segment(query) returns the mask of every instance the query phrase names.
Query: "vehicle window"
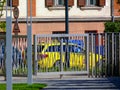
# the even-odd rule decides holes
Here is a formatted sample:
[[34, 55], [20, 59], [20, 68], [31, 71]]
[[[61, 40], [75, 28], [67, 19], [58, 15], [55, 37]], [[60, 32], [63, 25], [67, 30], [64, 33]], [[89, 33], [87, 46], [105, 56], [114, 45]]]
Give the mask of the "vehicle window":
[[38, 45], [37, 48], [37, 52], [42, 52], [42, 51], [44, 47], [44, 45]]
[[49, 46], [46, 51], [47, 52], [60, 52], [60, 45], [57, 45], [53, 46]]
[[[85, 50], [81, 47], [73, 45], [69, 45], [68, 48], [69, 46], [68, 51], [70, 52], [79, 53], [83, 53], [84, 51]], [[63, 52], [66, 52], [67, 50], [67, 45], [63, 45]]]
[[[73, 45], [68, 45], [68, 52], [81, 53], [85, 52], [83, 51], [85, 50], [81, 47]], [[56, 45], [54, 46], [49, 46], [46, 50], [46, 52], [60, 52], [60, 48], [61, 50], [60, 45]], [[67, 45], [63, 45], [63, 52], [66, 52], [67, 50]]]
[[75, 46], [74, 48], [74, 52], [79, 53], [84, 53], [84, 49], [81, 47], [79, 47]]
[[[72, 45], [68, 45], [68, 51], [70, 52], [74, 52], [74, 49]], [[67, 45], [63, 45], [63, 52], [66, 52], [67, 50]]]

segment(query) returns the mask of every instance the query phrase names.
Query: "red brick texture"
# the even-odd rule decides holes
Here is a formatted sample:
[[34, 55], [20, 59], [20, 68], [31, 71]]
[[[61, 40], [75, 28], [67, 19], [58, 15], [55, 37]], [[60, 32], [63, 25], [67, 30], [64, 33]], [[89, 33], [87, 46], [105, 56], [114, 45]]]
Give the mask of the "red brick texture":
[[[69, 33], [72, 34], [76, 34], [85, 33], [85, 31], [90, 31], [97, 30], [99, 34], [100, 33], [104, 31], [104, 22], [70, 22], [69, 25]], [[32, 26], [32, 32], [33, 36], [35, 34], [52, 34], [52, 32], [57, 31], [65, 31], [65, 23], [63, 22], [44, 22], [46, 23], [40, 22], [42, 23], [33, 23]], [[20, 34], [24, 34], [24, 36], [27, 32], [26, 28], [26, 24], [24, 23], [19, 23], [20, 30]]]
[[118, 4], [118, 0], [114, 0], [114, 15], [116, 16], [120, 16], [120, 1]]

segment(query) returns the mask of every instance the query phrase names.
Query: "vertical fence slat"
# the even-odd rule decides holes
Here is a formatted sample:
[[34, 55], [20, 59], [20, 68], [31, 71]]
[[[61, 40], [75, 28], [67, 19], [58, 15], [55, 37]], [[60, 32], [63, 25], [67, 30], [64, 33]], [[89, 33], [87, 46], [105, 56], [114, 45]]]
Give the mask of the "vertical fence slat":
[[60, 49], [61, 47], [60, 52], [60, 71], [63, 72], [63, 57], [62, 59], [63, 55], [62, 57], [63, 53], [63, 39], [61, 39], [60, 44]]
[[108, 33], [107, 39], [108, 37], [108, 40], [107, 44], [108, 42], [107, 51], [108, 55], [107, 56], [107, 76], [110, 76], [111, 67], [110, 66], [110, 60], [111, 62], [110, 58], [111, 60], [110, 56], [111, 58], [110, 53], [111, 52], [112, 53], [110, 50], [110, 40], [111, 34]]
[[119, 34], [119, 77], [120, 75], [120, 32]]
[[93, 37], [94, 39], [93, 34], [92, 32], [91, 37], [91, 58], [90, 56], [91, 60], [91, 65], [92, 77], [94, 76], [94, 69], [93, 65], [94, 61], [93, 62], [94, 58], [93, 60], [94, 57], [92, 53], [94, 53], [93, 47], [95, 46], [93, 46], [94, 42]]
[[89, 48], [89, 35], [87, 35], [87, 46], [86, 44], [87, 48], [87, 66], [88, 76], [89, 74], [89, 66], [90, 68], [89, 63], [89, 55], [90, 57]]
[[34, 75], [37, 75], [38, 69], [38, 62], [37, 57], [38, 55], [39, 57], [39, 53], [37, 56], [37, 36], [35, 34], [34, 37], [34, 54], [33, 52], [34, 56]]
[[107, 37], [107, 33], [105, 33], [105, 76], [107, 76], [107, 59], [108, 61], [107, 56], [107, 43], [108, 45], [107, 41], [108, 43]]
[[114, 73], [112, 74], [117, 75], [117, 70], [116, 72], [117, 65], [116, 61], [117, 63], [117, 47], [118, 49], [117, 45], [117, 41], [116, 43], [117, 37], [117, 33], [115, 33], [114, 36], [114, 72], [113, 70]]
[[114, 33], [112, 33], [112, 75], [114, 75]]
[[97, 64], [97, 60], [96, 47], [96, 43], [97, 45], [96, 41], [98, 38], [97, 39], [98, 36], [95, 32], [94, 37], [94, 48], [95, 58], [95, 77], [97, 77], [98, 66], [96, 64]]
[[98, 58], [99, 68], [98, 72], [99, 70], [99, 78], [101, 75], [101, 67], [102, 69], [101, 65], [102, 63], [100, 59], [100, 51], [101, 41], [101, 37], [99, 33], [98, 35]]

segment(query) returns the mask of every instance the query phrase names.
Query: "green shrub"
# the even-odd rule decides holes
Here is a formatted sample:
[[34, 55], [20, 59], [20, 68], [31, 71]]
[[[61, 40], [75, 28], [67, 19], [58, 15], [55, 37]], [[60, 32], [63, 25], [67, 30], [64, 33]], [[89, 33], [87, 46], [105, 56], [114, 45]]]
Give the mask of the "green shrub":
[[105, 25], [105, 32], [120, 32], [120, 22], [106, 22]]
[[4, 22], [0, 22], [0, 30], [4, 31], [5, 33], [6, 29], [6, 23]]

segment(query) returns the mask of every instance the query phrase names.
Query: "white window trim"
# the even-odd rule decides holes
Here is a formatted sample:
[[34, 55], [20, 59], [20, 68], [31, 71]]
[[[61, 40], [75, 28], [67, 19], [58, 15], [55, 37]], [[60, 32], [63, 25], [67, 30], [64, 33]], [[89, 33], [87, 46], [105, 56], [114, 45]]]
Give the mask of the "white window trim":
[[[65, 6], [54, 6], [52, 7], [48, 7], [49, 10], [65, 10]], [[68, 7], [69, 10], [71, 7]]]
[[81, 10], [100, 10], [104, 7], [92, 6], [84, 6], [86, 7], [81, 7]]

